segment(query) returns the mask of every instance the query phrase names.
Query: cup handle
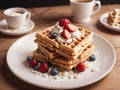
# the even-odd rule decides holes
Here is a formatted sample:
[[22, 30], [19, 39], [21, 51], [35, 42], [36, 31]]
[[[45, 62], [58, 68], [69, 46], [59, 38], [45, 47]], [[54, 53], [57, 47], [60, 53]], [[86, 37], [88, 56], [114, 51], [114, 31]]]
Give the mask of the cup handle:
[[95, 1], [95, 6], [98, 5], [96, 10], [95, 11], [94, 10], [92, 14], [94, 14], [98, 12], [101, 8], [101, 4], [100, 1]]
[[27, 20], [31, 18], [31, 13], [29, 12], [27, 12], [26, 18]]

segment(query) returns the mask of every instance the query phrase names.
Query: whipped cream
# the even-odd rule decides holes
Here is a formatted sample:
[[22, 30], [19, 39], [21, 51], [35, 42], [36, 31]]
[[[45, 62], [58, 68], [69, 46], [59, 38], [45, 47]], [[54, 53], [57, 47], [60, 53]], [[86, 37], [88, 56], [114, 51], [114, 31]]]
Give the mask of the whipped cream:
[[57, 33], [58, 35], [56, 39], [59, 43], [70, 43], [76, 39], [80, 39], [83, 34], [77, 29], [78, 28], [72, 25], [72, 27], [73, 27], [75, 31], [70, 33], [69, 31], [70, 35], [71, 33], [71, 38], [67, 39], [62, 37], [61, 35], [62, 31], [63, 33], [64, 27], [60, 26], [59, 23], [58, 21], [53, 27], [52, 25], [51, 31]]
[[57, 38], [55, 39], [60, 43], [71, 43], [72, 41], [71, 37], [70, 39], [65, 39], [59, 34]]

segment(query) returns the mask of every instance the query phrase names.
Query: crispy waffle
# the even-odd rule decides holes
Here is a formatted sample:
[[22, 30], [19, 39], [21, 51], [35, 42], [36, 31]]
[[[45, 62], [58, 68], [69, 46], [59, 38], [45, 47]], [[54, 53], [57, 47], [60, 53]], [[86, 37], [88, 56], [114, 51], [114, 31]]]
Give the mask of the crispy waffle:
[[93, 32], [92, 32], [89, 30], [84, 28], [78, 27], [77, 27], [80, 32], [82, 33], [81, 38], [77, 39], [79, 38], [73, 40], [72, 42], [68, 43], [59, 43], [56, 39], [51, 37], [51, 33], [50, 35], [52, 29], [51, 28], [53, 27], [50, 27], [46, 29], [47, 30], [37, 32], [36, 35], [36, 37], [35, 42], [36, 42], [38, 46], [37, 50], [35, 50], [33, 54], [34, 58], [40, 61], [47, 61], [54, 65], [55, 65], [61, 68], [69, 70], [76, 66], [78, 63], [83, 62], [88, 59], [90, 55], [94, 53], [94, 46], [92, 45], [93, 37]]
[[50, 36], [51, 28], [47, 28], [44, 32], [39, 32], [36, 34], [36, 38], [38, 38], [34, 41], [39, 45], [37, 46], [41, 49], [40, 47], [42, 46], [43, 47], [53, 51], [56, 52], [56, 53], [61, 55], [69, 59], [77, 59], [78, 57], [87, 46], [91, 44], [93, 40], [92, 35], [93, 37], [93, 33], [90, 31], [86, 29], [80, 28], [79, 26], [79, 30], [82, 31], [84, 31], [85, 35], [78, 40], [78, 39], [72, 42], [73, 43], [65, 44], [61, 44], [54, 39], [53, 40]]
[[[59, 55], [54, 57], [55, 58], [48, 59], [50, 58], [47, 58], [45, 54], [38, 50], [34, 51], [34, 52], [33, 55], [34, 53], [34, 58], [40, 61], [47, 61], [54, 65], [55, 65], [61, 68], [69, 70], [76, 66], [78, 63], [83, 62], [89, 58], [89, 56], [91, 56], [94, 52], [94, 46], [93, 45], [89, 45], [85, 50], [84, 48], [84, 51], [80, 54], [78, 58], [74, 60], [68, 60], [65, 58]], [[53, 53], [52, 51], [51, 53]]]
[[118, 24], [118, 22], [114, 22], [109, 18], [107, 18], [107, 20], [109, 24], [109, 25], [113, 26], [117, 26]]
[[58, 54], [59, 54], [67, 58], [68, 59], [77, 59], [78, 57], [86, 47], [92, 43], [92, 40], [88, 42], [88, 44], [87, 42], [85, 46], [81, 48], [79, 52], [77, 54], [73, 54], [71, 55], [68, 51], [68, 53], [58, 49], [57, 48], [49, 47], [46, 45], [42, 45], [40, 42], [36, 41], [38, 45], [39, 50], [41, 50], [48, 58], [52, 58], [53, 56], [54, 55], [50, 53], [50, 51], [55, 52]]
[[109, 15], [107, 19], [108, 23], [112, 26], [118, 26], [118, 25], [120, 22], [120, 9], [116, 9], [113, 11], [109, 12]]
[[114, 12], [115, 15], [120, 15], [120, 9], [115, 9]]

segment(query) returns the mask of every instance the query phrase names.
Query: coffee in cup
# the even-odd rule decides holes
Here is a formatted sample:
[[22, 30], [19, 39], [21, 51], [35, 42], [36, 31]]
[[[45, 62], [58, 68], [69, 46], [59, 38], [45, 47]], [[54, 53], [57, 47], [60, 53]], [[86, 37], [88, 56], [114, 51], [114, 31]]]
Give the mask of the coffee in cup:
[[[73, 14], [73, 19], [75, 22], [82, 23], [89, 22], [91, 20], [91, 16], [96, 13], [101, 9], [101, 5], [100, 1], [96, 0], [70, 0], [70, 4]], [[97, 8], [94, 10], [95, 5]]]
[[14, 7], [16, 8], [11, 8], [7, 9], [3, 12], [7, 23], [10, 28], [19, 28], [23, 26], [26, 22], [27, 20], [31, 18], [31, 16], [30, 12], [27, 11], [27, 9], [19, 7]]
[[73, 0], [77, 3], [83, 3], [90, 2], [92, 0]]

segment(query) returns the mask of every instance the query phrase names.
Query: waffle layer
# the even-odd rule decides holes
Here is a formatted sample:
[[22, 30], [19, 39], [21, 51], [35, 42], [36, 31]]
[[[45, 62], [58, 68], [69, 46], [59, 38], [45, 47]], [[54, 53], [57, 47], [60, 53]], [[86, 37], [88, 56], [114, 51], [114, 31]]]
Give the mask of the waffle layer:
[[[90, 56], [94, 53], [94, 46], [93, 45], [89, 45], [85, 50], [84, 48], [84, 51], [80, 54], [78, 58], [73, 60], [68, 60], [65, 58], [59, 55], [55, 56], [54, 57], [50, 59], [47, 57], [45, 56], [47, 55], [43, 54], [40, 50], [33, 51], [35, 52], [32, 54], [34, 54], [34, 58], [35, 58], [40, 61], [47, 61], [51, 63], [52, 64], [65, 69], [69, 70], [76, 66], [78, 63], [86, 61], [89, 57]], [[52, 52], [51, 52], [52, 54], [54, 53]]]
[[113, 11], [109, 12], [108, 18], [107, 19], [108, 23], [112, 26], [118, 26], [119, 23], [120, 25], [120, 9], [116, 9]]
[[81, 38], [76, 38], [72, 39], [72, 42], [70, 43], [59, 43], [59, 42], [55, 40], [57, 39], [52, 38], [50, 32], [51, 34], [52, 27], [50, 27], [45, 30], [41, 32], [42, 31], [40, 31], [36, 33], [36, 37], [35, 42], [38, 46], [37, 50], [35, 50], [33, 54], [34, 58], [40, 61], [47, 61], [54, 65], [55, 65], [61, 68], [69, 70], [71, 69], [81, 62], [82, 62], [86, 61], [89, 57], [90, 56], [94, 53], [94, 46], [92, 45], [93, 37], [93, 32], [92, 32], [89, 30], [79, 27], [77, 27], [81, 34]]
[[81, 39], [77, 40], [79, 39], [77, 39], [71, 43], [69, 44], [62, 44], [58, 43], [55, 39], [51, 39], [50, 36], [50, 30], [52, 29], [48, 28], [47, 30], [41, 33], [42, 32], [38, 32], [36, 35], [36, 38], [38, 38], [34, 41], [38, 44], [38, 48], [41, 49], [41, 46], [57, 53], [58, 54], [59, 54], [67, 58], [68, 59], [77, 59], [78, 57], [86, 47], [92, 43], [93, 39], [92, 37], [93, 35], [91, 31], [81, 28], [79, 28], [80, 31], [84, 31], [85, 34], [83, 38], [82, 36]]

